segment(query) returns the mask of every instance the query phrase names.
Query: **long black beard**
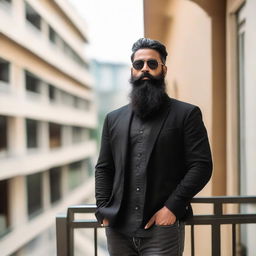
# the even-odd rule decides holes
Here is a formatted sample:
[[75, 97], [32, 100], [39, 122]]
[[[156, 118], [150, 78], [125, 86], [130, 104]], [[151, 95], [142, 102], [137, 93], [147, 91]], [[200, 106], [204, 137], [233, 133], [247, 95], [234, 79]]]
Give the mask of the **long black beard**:
[[[166, 86], [164, 78], [164, 74], [163, 72], [158, 76], [153, 76], [149, 73], [145, 73], [138, 77], [131, 76], [130, 81], [132, 85], [132, 90], [130, 96], [132, 108], [135, 114], [141, 119], [145, 120], [154, 116], [160, 111], [167, 101], [168, 97], [166, 93]], [[150, 78], [146, 80], [141, 80], [145, 77]]]

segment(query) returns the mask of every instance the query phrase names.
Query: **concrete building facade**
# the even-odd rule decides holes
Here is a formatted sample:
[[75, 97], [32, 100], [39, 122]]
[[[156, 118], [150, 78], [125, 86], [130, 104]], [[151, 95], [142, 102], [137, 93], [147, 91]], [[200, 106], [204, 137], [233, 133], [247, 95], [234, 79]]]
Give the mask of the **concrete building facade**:
[[93, 171], [91, 161], [96, 152], [96, 143], [92, 136], [92, 132], [96, 126], [97, 120], [92, 83], [87, 60], [83, 53], [84, 46], [87, 42], [87, 34], [84, 23], [66, 0], [46, 0], [42, 1], [24, 0], [0, 0], [0, 159], [0, 249], [1, 255], [55, 255], [55, 240], [54, 229], [55, 217], [58, 212], [66, 211], [68, 206], [90, 201], [94, 193]]
[[[256, 123], [255, 111], [256, 107], [255, 97], [256, 93], [255, 59], [256, 51], [256, 32], [255, 28], [256, 22], [255, 9], [256, 11], [256, 0], [218, 0], [214, 1], [194, 0], [144, 0], [144, 10], [145, 36], [160, 40], [167, 46], [169, 54], [168, 61], [168, 91], [172, 97], [198, 105], [202, 110], [204, 119], [210, 139], [214, 162], [214, 170], [212, 180], [200, 194], [201, 196], [222, 195], [255, 195], [256, 191], [254, 182], [255, 178], [256, 154], [256, 137], [255, 133]], [[249, 225], [240, 228], [240, 246], [241, 250], [237, 255], [254, 255], [256, 249], [253, 241], [256, 231], [254, 225]], [[208, 227], [201, 227], [197, 232], [196, 255], [210, 255], [211, 241]], [[223, 227], [223, 255], [231, 255], [230, 246], [230, 231], [229, 227]], [[235, 206], [227, 206], [226, 212], [234, 212], [238, 210]], [[239, 209], [247, 213], [256, 210], [255, 207]], [[195, 212], [212, 212], [206, 208], [195, 209]], [[190, 245], [186, 244], [185, 255], [190, 255], [188, 249]]]

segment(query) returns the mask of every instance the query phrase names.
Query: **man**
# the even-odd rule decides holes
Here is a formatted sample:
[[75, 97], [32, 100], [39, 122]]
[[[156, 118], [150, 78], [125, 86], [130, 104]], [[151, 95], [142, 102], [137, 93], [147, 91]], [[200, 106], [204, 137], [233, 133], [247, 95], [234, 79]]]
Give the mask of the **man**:
[[178, 256], [182, 255], [184, 243], [184, 220], [193, 214], [190, 204], [191, 199], [203, 188], [210, 178], [212, 170], [211, 154], [206, 130], [203, 123], [200, 109], [193, 105], [170, 98], [166, 95], [165, 76], [167, 71], [166, 62], [167, 53], [164, 45], [157, 41], [146, 38], [142, 38], [133, 44], [131, 58], [132, 62], [131, 77], [132, 90], [130, 95], [131, 103], [110, 113], [106, 117], [103, 129], [101, 148], [96, 169], [96, 200], [97, 206], [96, 217], [106, 228], [108, 249], [111, 256], [132, 255], [155, 256]]

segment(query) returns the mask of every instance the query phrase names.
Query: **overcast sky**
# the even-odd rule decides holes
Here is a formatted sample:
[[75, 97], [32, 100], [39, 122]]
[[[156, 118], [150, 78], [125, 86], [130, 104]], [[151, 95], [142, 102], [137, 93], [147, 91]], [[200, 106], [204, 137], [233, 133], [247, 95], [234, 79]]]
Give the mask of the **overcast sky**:
[[88, 26], [88, 33], [90, 44], [86, 49], [86, 52], [89, 57], [99, 59], [97, 60], [120, 62], [129, 62], [130, 60], [131, 49], [132, 45], [138, 38], [143, 37], [143, 0], [69, 0], [71, 4], [75, 7], [80, 14], [85, 20]]

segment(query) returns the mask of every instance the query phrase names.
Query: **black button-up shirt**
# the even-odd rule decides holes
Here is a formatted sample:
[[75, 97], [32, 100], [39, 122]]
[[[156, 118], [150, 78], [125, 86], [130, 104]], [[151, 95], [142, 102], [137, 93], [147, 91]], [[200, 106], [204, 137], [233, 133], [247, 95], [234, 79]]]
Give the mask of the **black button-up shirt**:
[[146, 147], [146, 143], [149, 137], [150, 131], [150, 127], [149, 123], [141, 121], [136, 115], [134, 115], [131, 123], [129, 141], [129, 151], [127, 165], [128, 163], [128, 168], [126, 169], [124, 197], [122, 203], [121, 210], [120, 210], [116, 227], [119, 231], [127, 235], [134, 236], [145, 236], [146, 231], [144, 229], [142, 221], [143, 221], [143, 213], [145, 201], [146, 191], [146, 164], [145, 159]]

